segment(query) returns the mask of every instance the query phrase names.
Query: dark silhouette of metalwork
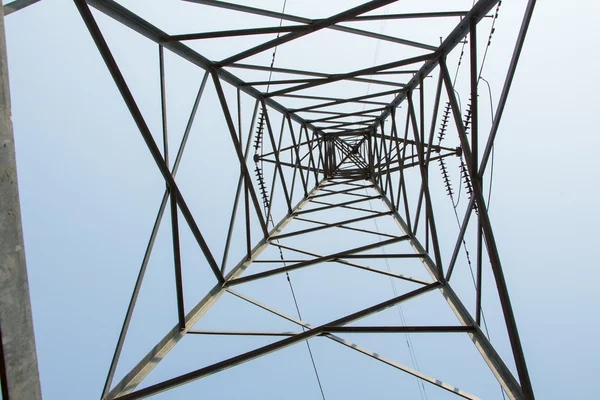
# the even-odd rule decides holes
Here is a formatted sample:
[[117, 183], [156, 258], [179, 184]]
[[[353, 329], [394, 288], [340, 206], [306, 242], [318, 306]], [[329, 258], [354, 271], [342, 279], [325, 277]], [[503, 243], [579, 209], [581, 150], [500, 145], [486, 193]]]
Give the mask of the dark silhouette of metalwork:
[[[481, 181], [488, 165], [535, 3], [529, 0], [489, 131], [482, 132], [478, 93], [482, 64], [476, 50], [480, 37], [479, 22], [497, 12], [498, 0], [478, 0], [470, 10], [404, 14], [366, 14], [394, 2], [390, 0], [370, 1], [327, 18], [315, 20], [289, 14], [213, 0], [186, 0], [199, 6], [220, 7], [239, 14], [252, 14], [272, 18], [280, 24], [258, 28], [170, 35], [113, 0], [73, 0], [167, 185], [116, 347], [101, 399], [141, 399], [318, 336], [336, 342], [464, 398], [478, 398], [463, 390], [391, 360], [338, 336], [347, 332], [384, 333], [455, 332], [467, 334], [509, 398], [533, 400], [534, 396], [507, 288]], [[176, 174], [204, 90], [209, 84], [215, 89], [236, 156], [240, 173], [222, 261], [218, 260], [204, 238], [177, 183]], [[237, 290], [246, 283], [330, 261], [416, 284], [418, 288], [358, 311], [317, 326], [252, 299]], [[112, 382], [161, 220], [166, 212], [170, 212], [178, 310], [177, 323], [119, 382]], [[337, 30], [351, 38], [356, 35], [412, 48], [418, 55], [354, 71], [337, 73], [291, 69], [243, 63], [245, 59], [324, 29]], [[156, 43], [159, 51], [163, 121], [163, 149], [155, 140], [99, 28], [90, 6]], [[251, 335], [284, 337], [277, 341], [174, 378], [141, 389], [137, 388], [149, 373], [186, 334], [203, 335]], [[164, 51], [175, 54], [205, 71], [180, 147], [173, 161], [167, 145]], [[299, 325], [298, 332], [229, 331], [193, 330], [194, 325], [225, 294], [232, 295]], [[431, 291], [440, 291], [459, 322], [453, 326], [360, 326], [348, 324]], [[468, 202], [457, 237], [439, 237], [431, 191], [430, 164], [436, 160], [441, 170], [441, 181], [454, 205], [454, 192], [446, 165], [447, 157], [461, 157], [462, 176]], [[214, 276], [214, 287], [189, 312], [185, 313], [179, 235], [179, 214], [185, 219]], [[460, 21], [437, 46], [344, 26], [342, 22], [450, 18]], [[482, 330], [482, 276], [485, 257], [489, 260], [517, 372], [515, 377]], [[475, 313], [470, 312], [452, 288], [452, 276], [469, 223], [476, 224], [477, 248], [475, 252], [476, 284]], [[336, 228], [349, 230], [384, 239], [329, 254], [318, 254], [289, 245], [284, 240]], [[277, 33], [277, 37], [218, 61], [211, 61], [185, 44], [190, 40], [233, 37]], [[462, 110], [447, 63], [448, 55], [468, 42], [469, 102]], [[421, 279], [359, 263], [373, 258], [419, 259], [431, 278]], [[236, 116], [223, 90], [224, 83], [232, 86], [241, 94], [254, 98], [253, 118], [246, 138], [241, 129], [241, 112]], [[316, 87], [325, 91], [336, 82], [371, 84], [385, 90], [355, 97], [334, 97], [315, 93]], [[243, 209], [246, 255], [233, 266], [226, 265], [237, 212]], [[290, 79], [246, 82], [229, 71], [233, 69], [252, 70], [288, 75]], [[395, 221], [396, 231], [376, 232], [351, 225], [358, 222], [385, 218]], [[402, 242], [409, 243], [414, 252], [375, 254], [369, 251]], [[261, 252], [270, 246], [299, 257], [276, 260], [260, 259]], [[321, 217], [333, 210], [358, 212], [360, 216], [329, 223]], [[437, 75], [436, 97], [425, 100], [424, 80]], [[440, 244], [440, 240], [456, 243], [449, 263], [444, 264]], [[407, 184], [406, 172], [415, 168], [421, 180], [415, 187]], [[312, 224], [310, 228], [289, 231], [285, 228], [294, 220]], [[459, 138], [460, 147], [444, 147], [444, 139], [452, 134]], [[3, 7], [11, 13], [35, 1], [18, 2]], [[244, 274], [258, 263], [282, 266]], [[282, 125], [279, 133], [271, 121], [273, 113], [281, 113]], [[381, 202], [384, 212], [364, 207], [365, 202]], [[339, 105], [355, 105], [359, 111], [339, 111]], [[305, 105], [293, 108], [285, 105], [292, 99]], [[274, 218], [276, 207], [285, 210], [278, 221]], [[408, 197], [417, 195], [417, 208], [412, 207]], [[432, 112], [426, 116], [425, 101], [432, 103]], [[284, 168], [294, 170], [291, 182], [284, 172]], [[261, 237], [252, 234], [255, 223], [260, 227]], [[267, 176], [264, 164], [272, 166], [272, 176]], [[407, 111], [402, 115], [397, 111], [400, 106]], [[284, 137], [291, 145], [282, 147]], [[430, 130], [424, 129], [430, 119]]]

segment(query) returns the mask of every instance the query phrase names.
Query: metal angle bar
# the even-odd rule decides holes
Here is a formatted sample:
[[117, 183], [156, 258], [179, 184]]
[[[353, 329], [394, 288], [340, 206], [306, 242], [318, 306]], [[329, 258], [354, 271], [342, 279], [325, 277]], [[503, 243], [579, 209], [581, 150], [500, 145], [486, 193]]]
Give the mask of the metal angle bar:
[[[279, 97], [293, 98], [297, 98], [311, 100], [319, 100], [336, 102], [353, 102], [357, 103], [366, 104], [382, 105], [386, 106], [389, 104], [386, 102], [372, 101], [354, 98], [349, 99], [345, 98], [337, 98], [325, 96], [306, 95], [296, 94], [284, 94]], [[338, 112], [324, 111], [304, 111], [306, 112], [315, 113], [319, 113], [338, 114]], [[369, 98], [377, 97], [380, 95], [372, 95], [358, 96]], [[390, 92], [396, 93], [399, 91], [397, 90], [393, 90]]]
[[[375, 119], [368, 119], [370, 120], [358, 121], [352, 121], [344, 122], [334, 121], [330, 121], [320, 122], [320, 125], [317, 126], [318, 129], [326, 130], [329, 129], [345, 127], [352, 126], [368, 126], [370, 122], [371, 122]], [[332, 124], [334, 125], [327, 126], [323, 126], [323, 124]]]
[[418, 70], [401, 70], [397, 71], [379, 71], [374, 73], [374, 75], [388, 75], [401, 74], [399, 75], [407, 74], [411, 74], [413, 75], [419, 72]]
[[[137, 363], [107, 395], [103, 396], [103, 399], [115, 400], [114, 399], [132, 392], [151, 371], [186, 334], [186, 330], [180, 330], [178, 324], [157, 343], [152, 350]], [[190, 310], [186, 316], [186, 329], [193, 327], [199, 320], [225, 291], [226, 289], [222, 284], [218, 283]], [[268, 245], [267, 239], [263, 238], [255, 246], [247, 257], [244, 257], [225, 277], [226, 280], [231, 280], [242, 274], [245, 270], [261, 253]], [[270, 235], [274, 235], [282, 231], [292, 220], [291, 216], [286, 216], [270, 231]], [[307, 204], [307, 200], [303, 199], [295, 205], [294, 210], [300, 209]], [[320, 182], [311, 190], [310, 194], [317, 191], [321, 182]]]
[[159, 52], [159, 69], [160, 87], [161, 109], [162, 128], [163, 138], [163, 144], [164, 148], [163, 152], [163, 156], [166, 164], [169, 166], [168, 138], [167, 119], [166, 92], [165, 70], [164, 59], [164, 50], [161, 44], [158, 46]]
[[[430, 127], [429, 139], [427, 143], [426, 165], [428, 169], [431, 159], [431, 154], [433, 147], [433, 141], [435, 134], [437, 118], [441, 97], [443, 81], [441, 74], [439, 75], [434, 104], [431, 120]], [[441, 153], [441, 147], [436, 151]], [[421, 95], [422, 98], [422, 92]], [[424, 115], [423, 118], [424, 121]]]
[[203, 330], [191, 330], [187, 332], [188, 334], [203, 335], [209, 335], [232, 336], [293, 336], [298, 334], [302, 332], [279, 332], [257, 331], [225, 331]]
[[332, 183], [327, 183], [322, 186], [321, 190], [325, 190], [324, 187], [329, 187], [333, 186], [344, 185], [358, 187], [362, 188], [365, 186], [354, 183], [355, 182], [360, 181], [364, 181], [364, 179], [359, 179], [355, 178], [349, 179], [345, 179], [340, 182], [336, 182], [332, 180], [337, 179], [339, 178], [333, 178], [328, 180], [328, 181]]
[[470, 332], [474, 331], [474, 327], [466, 326], [334, 326], [330, 327], [326, 327], [326, 332], [331, 333], [408, 333], [455, 333]]
[[[435, 52], [435, 57], [428, 61], [419, 69], [419, 73], [414, 76], [408, 83], [405, 91], [400, 92], [396, 98], [391, 102], [388, 108], [381, 115], [379, 119], [383, 121], [387, 118], [392, 110], [398, 107], [400, 103], [406, 99], [406, 94], [419, 86], [421, 76], [424, 77], [429, 75], [439, 63], [440, 59], [446, 57], [463, 39], [469, 33], [469, 22], [470, 18], [474, 18], [478, 22], [485, 17], [490, 10], [497, 4], [499, 0], [479, 0], [445, 39]], [[378, 124], [373, 124], [374, 130]]]
[[[390, 91], [379, 92], [371, 94], [358, 96], [356, 97], [344, 99], [335, 99], [329, 102], [305, 107], [291, 110], [291, 111], [296, 113], [305, 111], [310, 112], [314, 112], [315, 109], [323, 108], [351, 102], [361, 102], [366, 99], [373, 98], [395, 94], [402, 92], [398, 90], [388, 90]], [[280, 97], [291, 97], [291, 94], [285, 94]], [[389, 106], [389, 103], [372, 103], [375, 104], [381, 104]]]
[[[314, 83], [321, 82], [322, 79], [313, 78], [315, 79], [304, 78], [299, 78], [297, 79], [278, 80], [268, 81], [254, 81], [245, 83], [245, 85], [250, 86], [256, 86], [279, 85], [291, 84], [298, 83]], [[364, 83], [374, 84], [388, 86], [403, 88], [405, 84], [397, 82], [389, 81], [385, 81], [366, 78], [352, 77], [342, 80], [354, 81]], [[329, 74], [322, 74], [326, 76], [332, 76]]]
[[[287, 151], [290, 151], [295, 149], [299, 150], [301, 147], [310, 145], [310, 141], [305, 141], [307, 142], [300, 142], [296, 145], [293, 145], [282, 148], [279, 152], [280, 153]], [[264, 153], [261, 157], [261, 158], [269, 156], [274, 154], [274, 151], [266, 153]], [[301, 158], [302, 161], [307, 155], [308, 157], [308, 152], [306, 155]], [[313, 148], [309, 149], [312, 150], [312, 149]]]
[[[394, 141], [400, 144], [408, 145], [408, 144], [416, 146], [418, 144], [414, 140], [408, 139], [404, 140], [399, 138], [388, 135], [383, 135], [378, 133], [374, 133], [372, 137], [380, 138], [386, 140]], [[456, 149], [443, 146], [431, 145], [423, 143], [422, 146], [426, 149], [430, 149], [434, 151], [438, 152], [442, 150], [452, 151], [456, 151]]]
[[339, 191], [329, 191], [328, 189], [327, 193], [320, 194], [311, 196], [311, 199], [325, 197], [335, 195], [358, 195], [362, 197], [369, 197], [366, 195], [353, 193], [351, 194], [350, 192], [358, 191], [360, 190], [372, 188], [371, 184], [366, 186], [356, 187]]
[[185, 329], [185, 312], [183, 290], [182, 272], [181, 261], [178, 218], [177, 211], [177, 194], [172, 192], [170, 196], [171, 200], [171, 217], [173, 249], [173, 253], [175, 272], [176, 293], [177, 305], [177, 312], [179, 325], [180, 329]]
[[375, 15], [359, 16], [355, 17], [347, 22], [362, 21], [376, 21], [380, 20], [401, 19], [433, 18], [458, 17], [463, 17], [467, 15], [468, 11], [447, 11], [443, 12], [434, 12], [412, 13], [397, 14]]
[[349, 117], [354, 116], [360, 116], [371, 113], [383, 111], [386, 107], [380, 107], [376, 108], [367, 110], [359, 111], [351, 113], [340, 113], [333, 116], [320, 118], [318, 119], [310, 120], [306, 120], [311, 123], [329, 121], [337, 119]]
[[[391, 238], [397, 238], [398, 236], [369, 230], [341, 225], [342, 226], [338, 226], [339, 228], [356, 231], [359, 232], [364, 233], [375, 234], [373, 235], [383, 236]], [[296, 220], [322, 225], [326, 225], [328, 224], [324, 222], [311, 220], [298, 217], [295, 217]], [[376, 213], [378, 212], [373, 212]]]
[[257, 216], [265, 237], [268, 237], [268, 229], [262, 214], [256, 193], [252, 185], [252, 181], [240, 147], [241, 146], [237, 138], [235, 126], [231, 117], [225, 96], [218, 76], [213, 69], [211, 73], [213, 81], [221, 106], [223, 114], [225, 118], [232, 141], [234, 145], [240, 166], [243, 172], [249, 193], [256, 212]]
[[[344, 260], [345, 259], [337, 258], [326, 262], [334, 262], [345, 265], [364, 270], [375, 273], [408, 281], [425, 285], [432, 283], [421, 279], [412, 277], [402, 274], [395, 273], [367, 266]], [[323, 255], [316, 253], [296, 248], [279, 243], [271, 243], [274, 245], [288, 250], [315, 257], [323, 257]], [[399, 236], [391, 236], [397, 238]]]
[[[309, 165], [313, 164], [312, 165], [315, 180], [318, 180], [318, 174], [320, 171], [320, 165], [318, 161], [316, 166], [313, 155], [314, 143], [314, 130], [311, 139], [308, 134], [308, 130], [305, 125], [301, 127], [300, 136], [303, 128], [304, 129], [305, 139], [310, 143], [309, 146], [310, 149], [308, 153], [309, 155]], [[320, 143], [318, 140], [316, 146], [319, 152], [319, 157], [321, 157], [321, 152]]]
[[[291, 120], [289, 115], [285, 117], [288, 123], [288, 127], [292, 141], [294, 152], [296, 156], [296, 161], [297, 165], [301, 165], [302, 158], [300, 158], [299, 150], [296, 142], [295, 135]], [[300, 175], [302, 184], [304, 191], [305, 196], [308, 196], [308, 192], [307, 181], [305, 178], [301, 168], [298, 171]]]
[[436, 53], [427, 53], [427, 54], [379, 65], [347, 73], [330, 75], [328, 78], [321, 79], [316, 82], [314, 82], [298, 85], [294, 87], [283, 89], [266, 94], [268, 97], [272, 97], [288, 93], [318, 86], [363, 75], [370, 75], [375, 72], [379, 71], [412, 64], [430, 60], [434, 57]]
[[341, 144], [340, 145], [339, 140], [334, 140], [333, 143], [335, 146], [344, 156], [352, 161], [352, 164], [348, 167], [342, 169], [340, 164], [339, 170], [339, 174], [348, 173], [348, 171], [361, 173], [368, 168], [368, 166], [365, 161], [361, 159], [359, 155], [353, 155], [352, 150], [349, 150]]
[[[468, 334], [484, 360], [501, 385], [503, 389], [510, 398], [519, 400], [524, 399], [521, 387], [509, 369], [479, 327], [460, 299], [452, 289], [449, 283], [445, 282], [440, 291], [446, 300], [459, 321], [462, 325], [475, 327], [475, 330]], [[437, 268], [433, 260], [427, 255], [421, 259], [423, 264], [430, 275], [435, 279], [437, 275]], [[397, 212], [393, 212], [393, 216], [398, 226], [402, 232], [406, 233], [410, 232], [407, 225]], [[412, 235], [409, 241], [416, 253], [427, 254], [425, 250], [417, 239]], [[390, 211], [394, 211], [393, 206], [387, 197], [382, 194], [382, 199]], [[377, 192], [382, 193], [380, 188], [376, 187]]]
[[396, 243], [408, 239], [408, 235], [396, 238], [387, 240], [355, 248], [332, 254], [298, 263], [275, 269], [241, 277], [225, 282], [226, 286], [236, 285], [282, 273], [291, 271], [296, 269], [303, 268], [319, 263], [329, 261], [338, 258], [342, 258], [346, 255], [366, 251], [375, 248], [377, 248]]
[[[477, 58], [477, 30], [475, 21], [471, 18], [470, 23], [470, 38], [469, 42], [470, 50], [470, 80], [471, 100], [471, 117], [471, 133], [472, 169], [475, 173], [474, 178], [478, 180], [481, 186], [483, 181], [478, 179], [478, 164], [479, 144], [478, 131], [479, 133], [478, 114], [478, 84], [479, 80]], [[481, 326], [482, 277], [482, 256], [483, 248], [482, 246], [483, 234], [481, 221], [479, 216], [477, 217], [476, 244], [476, 280], [475, 319], [477, 324]]]
[[396, 259], [407, 258], [422, 258], [426, 256], [423, 254], [352, 254], [343, 257], [345, 258], [358, 259], [365, 259], [392, 258]]
[[[331, 74], [319, 72], [293, 69], [285, 68], [255, 65], [240, 63], [235, 63], [227, 66], [231, 68], [231, 67], [254, 70], [259, 70], [272, 72], [276, 72], [299, 75], [312, 76], [321, 78], [330, 76]], [[351, 78], [347, 80], [359, 82], [392, 85], [403, 87], [404, 85], [400, 83], [385, 81], [363, 78]]]
[[[239, 198], [241, 194], [242, 187], [244, 187], [244, 193], [248, 194], [246, 189], [247, 185], [243, 186], [244, 180], [244, 176], [240, 167], [240, 178], [239, 176], [233, 208], [231, 215], [230, 220], [221, 266], [221, 272], [224, 273], [226, 267], [226, 263], [229, 251], [238, 206]], [[257, 114], [259, 101], [256, 100], [247, 140], [244, 152], [244, 159], [246, 163], [251, 149], [250, 145], [253, 134], [253, 130]]]
[[[268, 225], [268, 221], [272, 220], [272, 215], [274, 203], [275, 190], [279, 168], [277, 167], [281, 163], [277, 163], [277, 157], [274, 161], [273, 159], [272, 162], [275, 166], [273, 170], [272, 178], [270, 188], [274, 189], [270, 191], [268, 203], [268, 209], [265, 209], [266, 216], [265, 219]], [[273, 145], [274, 154], [278, 154], [278, 149], [279, 151], [281, 144], [281, 140], [278, 146]], [[282, 119], [282, 124], [281, 128], [283, 132], [284, 124]], [[263, 113], [267, 112], [263, 108]], [[286, 197], [286, 203], [288, 198]]]
[[256, 28], [243, 29], [229, 30], [210, 32], [193, 33], [189, 34], [170, 35], [164, 38], [164, 42], [179, 41], [203, 39], [219, 38], [240, 36], [244, 36], [266, 34], [286, 32], [293, 32], [300, 31], [305, 29], [305, 25], [294, 25], [290, 26], [280, 26]]
[[430, 228], [436, 262], [436, 265], [439, 279], [444, 279], [441, 255], [435, 222], [432, 202], [429, 189], [428, 173], [425, 164], [425, 160], [422, 148], [420, 144], [420, 135], [416, 119], [413, 101], [410, 93], [408, 96], [408, 100], [411, 105], [409, 108], [409, 112], [413, 127], [413, 131], [415, 139], [419, 144], [417, 147], [417, 153], [419, 158], [422, 181], [422, 189], [424, 194], [425, 200], [426, 222]]
[[282, 234], [275, 236], [270, 239], [276, 240], [284, 238], [313, 232], [318, 231], [329, 228], [338, 227], [342, 225], [354, 223], [390, 214], [389, 211], [385, 213], [380, 213], [346, 220], [333, 223], [324, 223], [324, 225], [305, 229], [288, 233]]
[[[341, 205], [340, 208], [349, 209], [374, 214], [379, 212], [374, 210], [356, 207], [354, 207], [346, 205]], [[333, 206], [335, 204], [314, 200], [311, 201], [315, 203], [323, 205], [331, 205]], [[294, 219], [298, 219], [297, 215]]]
[[342, 203], [328, 205], [328, 206], [313, 208], [313, 209], [298, 211], [296, 215], [304, 214], [309, 213], [315, 212], [322, 211], [333, 208], [338, 207], [349, 205], [380, 198], [379, 194], [376, 196], [368, 196], [370, 197], [360, 199], [347, 201]]
[[[429, 376], [391, 360], [385, 358], [379, 354], [359, 346], [354, 343], [330, 333], [325, 333], [323, 336], [345, 346], [375, 359], [402, 371], [410, 374], [420, 379], [449, 391], [459, 396], [472, 400], [480, 400], [479, 398], [468, 393], [460, 389]], [[229, 290], [230, 293], [254, 305], [282, 318], [308, 329], [314, 328], [311, 325], [292, 317], [239, 293]]]
[[252, 64], [238, 63], [234, 63], [228, 66], [230, 68], [235, 68], [255, 70], [271, 72], [276, 72], [289, 74], [310, 76], [319, 77], [325, 77], [330, 74], [320, 72], [303, 70], [286, 68], [256, 65]]
[[[186, 60], [206, 71], [214, 70], [223, 80], [252, 97], [256, 99], [265, 99], [265, 102], [272, 108], [284, 114], [291, 113], [288, 109], [273, 99], [265, 98], [262, 93], [253, 87], [243, 86], [244, 81], [223, 68], [219, 68], [218, 66], [189, 47], [180, 42], [164, 42], [163, 40], [168, 34], [119, 4], [113, 0], [85, 0], [88, 4], [110, 17], [158, 44], [163, 44], [164, 47]], [[306, 124], [303, 118], [296, 114], [292, 113], [290, 117], [300, 124]], [[307, 124], [312, 129], [314, 129], [313, 125]]]
[[304, 78], [299, 78], [297, 79], [288, 79], [265, 81], [253, 81], [245, 82], [243, 86], [261, 86], [280, 85], [293, 84], [311, 82], [316, 81], [316, 79]]
[[304, 30], [297, 32], [292, 32], [251, 48], [229, 57], [217, 63], [220, 67], [228, 65], [241, 60], [299, 38], [318, 31], [327, 27], [344, 21], [350, 18], [384, 6], [396, 0], [374, 0], [349, 9], [325, 19], [314, 21], [310, 24], [306, 25]]
[[[177, 193], [170, 193], [170, 200], [172, 243], [176, 291], [177, 313], [179, 325], [181, 329], [185, 329], [185, 313], [182, 276], [180, 245], [177, 206]], [[164, 52], [162, 45], [159, 45], [159, 68], [160, 88], [161, 108], [163, 143], [164, 148], [163, 153], [164, 161], [169, 169], [169, 156], [168, 135], [167, 114]], [[167, 190], [171, 191], [167, 185]]]
[[[396, 140], [396, 149], [398, 157], [398, 167], [400, 170], [398, 184], [398, 190], [395, 210], [399, 211], [400, 197], [401, 193], [404, 207], [404, 211], [406, 216], [406, 222], [409, 230], [412, 230], [411, 226], [409, 205], [408, 202], [407, 191], [405, 181], [404, 170], [403, 166], [404, 162], [404, 157], [406, 153], [406, 146], [403, 146], [402, 151], [402, 157], [400, 156], [400, 152], [398, 143]], [[392, 122], [392, 136], [398, 139], [397, 125], [396, 120], [396, 113], [394, 109], [391, 114]], [[408, 117], [407, 119], [406, 128], [404, 138], [406, 141], [408, 137]]]
[[[185, 1], [212, 6], [259, 15], [270, 17], [278, 19], [308, 24], [314, 23], [321, 20], [313, 20], [288, 14], [280, 13], [262, 9], [244, 6], [223, 1], [203, 0], [185, 0]], [[429, 50], [434, 50], [435, 47], [420, 43], [398, 38], [375, 33], [345, 26], [337, 25], [332, 25], [325, 28], [368, 37], [380, 40], [392, 42]]]
[[[144, 255], [128, 307], [113, 356], [101, 398], [105, 398], [104, 397], [110, 388], [126, 335], [145, 273], [153, 248], [169, 197], [169, 192], [166, 188], [163, 196]], [[208, 77], [208, 73], [205, 73], [201, 83], [188, 120], [182, 139], [181, 143], [173, 165], [171, 174], [175, 176], [179, 167], [196, 114]]]
[[[455, 151], [454, 153], [449, 153], [429, 158], [429, 162], [444, 158], [450, 157], [452, 156], [456, 156], [456, 155]], [[414, 167], [419, 165], [418, 161], [403, 165], [402, 169], [406, 169]], [[401, 170], [397, 167], [395, 167], [390, 170], [392, 173]]]
[[[292, 206], [290, 196], [282, 169], [279, 157], [279, 152], [277, 151], [274, 155], [276, 163], [276, 169], [278, 170], [284, 194], [288, 208], [288, 212], [291, 213], [292, 211]], [[276, 146], [276, 145], [271, 125], [267, 110], [266, 104], [263, 101], [263, 114], [265, 118], [267, 129], [272, 146], [273, 150], [274, 149], [281, 146]], [[280, 134], [280, 145], [282, 137], [284, 120], [282, 120], [282, 131]], [[275, 191], [273, 186], [272, 194]]]
[[358, 150], [365, 141], [366, 137], [364, 137], [359, 141], [356, 144], [350, 145], [347, 141], [339, 139], [339, 136], [332, 142], [348, 157], [352, 160], [352, 162], [361, 168], [366, 169], [368, 168], [368, 165], [364, 159], [358, 154]]
[[319, 335], [323, 334], [326, 326], [344, 325], [361, 319], [433, 290], [439, 288], [440, 284], [436, 282], [375, 305], [317, 327], [311, 328], [301, 333], [244, 353], [171, 379], [152, 385], [129, 394], [119, 397], [114, 400], [127, 400], [144, 398], [164, 391], [229, 368], [287, 347]]
[[476, 289], [476, 306], [475, 315], [476, 323], [481, 326], [482, 308], [482, 276], [483, 272], [482, 267], [482, 258], [483, 248], [482, 250], [483, 231], [482, 226], [480, 221], [478, 221], [477, 228], [477, 260]]
[[15, 0], [3, 6], [3, 10], [4, 16], [6, 16], [34, 4], [40, 1], [41, 0]]
[[362, 129], [364, 130], [356, 130], [341, 132], [328, 134], [327, 136], [344, 137], [353, 137], [355, 140], [364, 138], [365, 142], [367, 138], [367, 134], [371, 132], [367, 129]]
[[[249, 257], [251, 253], [252, 249], [252, 234], [251, 230], [250, 209], [249, 186], [246, 180], [244, 178], [244, 210], [245, 216], [246, 240], [246, 244], [247, 256]], [[258, 100], [257, 103], [258, 105]]]
[[466, 232], [467, 228], [472, 212], [475, 203], [475, 199], [476, 198], [472, 197], [466, 210], [467, 210], [463, 219], [457, 239], [455, 245], [450, 262], [449, 261], [448, 269], [446, 275], [446, 280], [449, 281], [456, 263], [459, 253], [461, 249], [463, 239]]
[[[390, 155], [387, 150], [387, 145], [385, 140], [382, 140], [381, 142], [383, 146], [383, 154], [385, 154], [386, 174], [386, 184], [385, 188], [390, 190], [390, 197], [394, 198], [393, 197], [393, 189], [391, 184], [390, 171], [390, 166], [391, 160], [389, 155]], [[384, 123], [384, 121], [381, 121], [381, 130], [383, 134], [385, 128]], [[392, 151], [391, 147], [391, 143], [390, 146], [390, 152]]]
[[[292, 168], [315, 172], [322, 172], [322, 170], [318, 170], [315, 168], [309, 167], [302, 165], [295, 164], [289, 163], [282, 161], [278, 163], [283, 166], [291, 167]], [[271, 159], [261, 158], [262, 161], [274, 164], [276, 164], [276, 161]]]

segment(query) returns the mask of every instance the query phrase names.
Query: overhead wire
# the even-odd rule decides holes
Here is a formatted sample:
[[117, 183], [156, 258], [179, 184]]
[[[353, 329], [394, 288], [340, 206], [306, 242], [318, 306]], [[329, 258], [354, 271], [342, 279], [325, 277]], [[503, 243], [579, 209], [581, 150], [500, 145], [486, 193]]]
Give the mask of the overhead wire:
[[[405, 332], [405, 336], [407, 345], [413, 366], [416, 370], [420, 370], [420, 369], [414, 348], [409, 334]], [[421, 399], [424, 400], [428, 399], [426, 390], [422, 380], [416, 378]], [[401, 323], [406, 327], [406, 319], [401, 304], [397, 304], [396, 308], [398, 312]], [[376, 65], [379, 54], [381, 43], [381, 38], [377, 42], [375, 52], [373, 59], [372, 66]], [[393, 279], [389, 277], [394, 296], [398, 296], [397, 288]], [[381, 24], [380, 31], [379, 33], [383, 35], [387, 19], [384, 19]], [[384, 258], [387, 270], [391, 273], [391, 268], [388, 259]], [[367, 86], [367, 95], [370, 94], [371, 82], [369, 82]], [[373, 219], [377, 231], [379, 234], [379, 227], [376, 219]], [[384, 15], [387, 15], [389, 11], [389, 5], [387, 5], [384, 10]], [[369, 205], [372, 211], [373, 209], [371, 201], [369, 199]], [[363, 106], [363, 113], [366, 109], [366, 103]], [[378, 234], [379, 242], [383, 238]], [[386, 254], [384, 248], [381, 249], [384, 255]], [[361, 122], [365, 116], [361, 116], [360, 118]], [[368, 194], [367, 190], [364, 191]]]
[[[373, 67], [376, 65], [380, 50], [381, 43], [381, 39], [378, 39], [376, 45], [375, 53], [373, 59], [371, 67]], [[379, 35], [383, 35], [385, 28], [387, 20], [383, 19], [381, 23]], [[366, 95], [370, 95], [371, 83], [372, 82], [368, 82], [367, 87]], [[389, 5], [386, 5], [384, 9], [384, 16], [388, 14], [389, 9]], [[363, 113], [366, 109], [367, 105], [365, 102], [363, 105]], [[360, 116], [360, 120], [361, 122], [365, 116]], [[374, 75], [370, 75], [371, 80]]]

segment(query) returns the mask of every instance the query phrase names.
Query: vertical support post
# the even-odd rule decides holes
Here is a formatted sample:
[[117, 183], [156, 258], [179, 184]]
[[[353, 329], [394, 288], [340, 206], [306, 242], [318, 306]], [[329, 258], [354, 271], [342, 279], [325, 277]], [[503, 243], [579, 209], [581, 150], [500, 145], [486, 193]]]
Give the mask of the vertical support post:
[[[168, 185], [166, 185], [167, 192], [170, 194], [171, 218], [173, 250], [177, 304], [178, 312], [178, 318], [180, 329], [185, 329], [185, 320], [183, 288], [180, 249], [179, 230], [177, 210], [177, 193], [171, 191]], [[168, 137], [167, 118], [166, 95], [165, 67], [164, 62], [164, 50], [163, 46], [159, 44], [159, 67], [160, 83], [161, 105], [162, 126], [163, 140], [163, 156], [165, 164], [169, 167], [169, 152]]]
[[368, 133], [368, 154], [369, 174], [369, 178], [371, 178], [374, 174], [373, 152], [373, 144], [372, 146], [373, 138], [373, 133], [372, 131]]
[[[472, 169], [474, 173], [471, 178], [474, 180], [478, 180], [481, 188], [483, 181], [479, 179], [478, 170], [478, 93], [479, 72], [477, 61], [477, 21], [473, 17], [469, 19], [470, 45], [470, 78], [471, 100], [471, 137]], [[482, 237], [483, 233], [480, 218], [478, 215], [477, 231], [476, 276], [476, 308], [475, 317], [477, 325], [481, 325], [482, 277]]]
[[185, 329], [185, 311], [184, 306], [183, 283], [180, 248], [179, 231], [177, 201], [178, 192], [171, 192], [171, 218], [172, 232], [173, 250], [175, 274], [176, 292], [178, 316], [179, 327], [181, 330]]
[[0, 378], [2, 389], [2, 399], [8, 400], [26, 399], [41, 400], [41, 393], [28, 284], [20, 210], [13, 129], [12, 128], [7, 58], [4, 24], [4, 13], [0, 10], [0, 238], [0, 312]]

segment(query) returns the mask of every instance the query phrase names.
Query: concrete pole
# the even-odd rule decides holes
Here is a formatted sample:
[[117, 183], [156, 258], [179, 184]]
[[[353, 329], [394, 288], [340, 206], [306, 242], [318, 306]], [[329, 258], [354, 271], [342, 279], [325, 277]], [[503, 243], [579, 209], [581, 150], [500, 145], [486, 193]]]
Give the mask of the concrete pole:
[[16, 168], [14, 139], [11, 115], [6, 44], [4, 25], [4, 13], [0, 6], [0, 339], [0, 375], [3, 400], [41, 400], [41, 390], [37, 362], [23, 240]]

